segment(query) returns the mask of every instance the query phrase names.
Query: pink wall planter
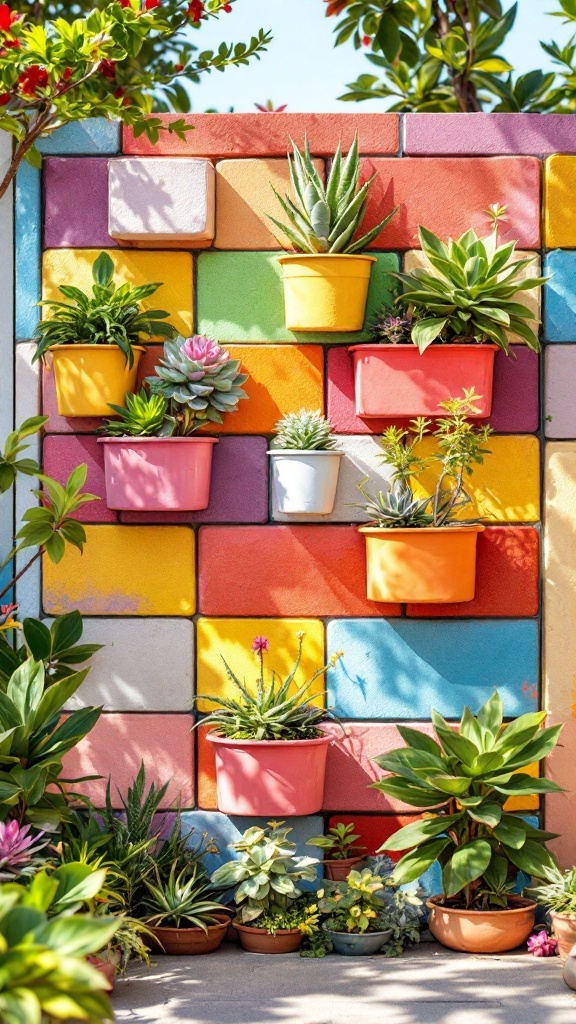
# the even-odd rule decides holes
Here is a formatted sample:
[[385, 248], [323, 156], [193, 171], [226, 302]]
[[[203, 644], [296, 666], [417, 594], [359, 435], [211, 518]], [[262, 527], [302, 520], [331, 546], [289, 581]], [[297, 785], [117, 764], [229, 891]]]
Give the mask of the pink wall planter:
[[307, 740], [247, 741], [224, 738], [210, 732], [206, 738], [215, 745], [218, 809], [226, 814], [282, 817], [314, 814], [320, 810], [323, 802], [324, 781], [328, 747], [332, 741], [330, 736]]
[[206, 509], [209, 503], [213, 447], [219, 440], [211, 437], [159, 438], [145, 438], [111, 437], [99, 439], [99, 443], [104, 445], [104, 454], [107, 506], [112, 509], [139, 511], [192, 511]]
[[442, 411], [438, 404], [448, 398], [461, 396], [463, 388], [474, 388], [481, 399], [476, 404], [480, 410], [477, 415], [469, 418], [484, 418], [490, 415], [492, 406], [494, 359], [498, 346], [490, 344], [446, 344], [430, 345], [422, 355], [415, 345], [395, 345], [373, 344], [353, 346], [348, 350], [353, 353], [356, 411], [359, 417], [388, 417], [411, 418], [415, 416], [438, 416]]

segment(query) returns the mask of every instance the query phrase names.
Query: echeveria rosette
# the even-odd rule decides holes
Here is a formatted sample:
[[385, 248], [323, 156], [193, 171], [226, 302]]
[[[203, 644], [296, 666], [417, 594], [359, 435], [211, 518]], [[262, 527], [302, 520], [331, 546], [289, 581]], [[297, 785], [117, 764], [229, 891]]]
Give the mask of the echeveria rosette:
[[223, 423], [224, 414], [235, 412], [239, 401], [248, 397], [241, 387], [249, 377], [240, 372], [240, 360], [231, 359], [230, 354], [215, 341], [203, 336], [196, 335], [186, 339], [180, 337], [165, 343], [162, 357], [154, 375], [145, 379], [152, 395], [161, 395], [168, 401], [167, 432], [172, 435], [187, 436], [208, 423]]

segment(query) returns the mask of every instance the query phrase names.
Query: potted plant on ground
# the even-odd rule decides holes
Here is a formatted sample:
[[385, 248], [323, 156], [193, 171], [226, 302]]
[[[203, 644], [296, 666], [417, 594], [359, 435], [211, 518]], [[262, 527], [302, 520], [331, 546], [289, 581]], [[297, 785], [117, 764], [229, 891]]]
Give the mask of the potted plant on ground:
[[[367, 868], [362, 871], [351, 870], [346, 880], [331, 886], [326, 895], [322, 890], [318, 892], [318, 910], [323, 915], [322, 926], [336, 953], [349, 956], [371, 955], [386, 947], [392, 941], [391, 954], [400, 953], [407, 935], [402, 909], [407, 901], [416, 906], [422, 903], [416, 895], [396, 892], [385, 902], [386, 887], [394, 884], [374, 874]], [[411, 938], [417, 941], [418, 929], [412, 921], [409, 929]]]
[[247, 397], [241, 386], [249, 378], [240, 371], [240, 361], [231, 359], [229, 352], [203, 335], [185, 339], [180, 337], [165, 343], [162, 357], [154, 375], [147, 378], [139, 394], [127, 394], [125, 407], [111, 405], [120, 419], [108, 421], [102, 429], [108, 436], [100, 439], [104, 452], [107, 506], [114, 509], [140, 511], [189, 511], [205, 509], [209, 503], [213, 449], [219, 439], [204, 435], [191, 437], [200, 428], [212, 423], [222, 423], [224, 414], [237, 411], [238, 401]]
[[195, 867], [191, 874], [184, 869], [177, 873], [178, 863], [173, 863], [167, 879], [163, 878], [156, 865], [154, 872], [154, 881], [144, 879], [147, 894], [143, 901], [146, 913], [144, 920], [157, 941], [162, 951], [168, 954], [191, 955], [212, 953], [221, 945], [229, 926], [230, 918], [221, 903], [214, 900], [214, 889], [207, 881], [205, 875]]
[[287, 194], [284, 199], [274, 192], [288, 220], [285, 224], [272, 217], [268, 218], [292, 244], [295, 253], [279, 257], [283, 269], [286, 318], [286, 325], [289, 330], [335, 332], [362, 330], [371, 270], [375, 257], [361, 253], [377, 237], [393, 216], [395, 210], [360, 238], [356, 237], [365, 215], [369, 191], [376, 174], [360, 186], [360, 161], [356, 136], [347, 157], [343, 160], [340, 143], [333, 158], [326, 187], [312, 161], [307, 140], [302, 154], [293, 142], [293, 158], [288, 158], [293, 196]]
[[420, 246], [429, 264], [428, 268], [395, 275], [404, 286], [404, 292], [396, 298], [394, 307], [384, 306], [371, 325], [376, 344], [353, 346], [356, 413], [362, 417], [409, 417], [418, 415], [437, 416], [446, 397], [472, 385], [482, 397], [474, 414], [478, 418], [490, 416], [492, 406], [494, 358], [498, 348], [509, 354], [509, 341], [523, 341], [534, 351], [540, 351], [540, 343], [529, 322], [534, 320], [534, 311], [517, 300], [517, 292], [533, 290], [546, 282], [547, 278], [524, 278], [524, 271], [537, 257], [514, 259], [515, 242], [498, 246], [496, 216], [494, 231], [483, 240], [472, 229], [457, 240], [442, 241], [424, 226], [419, 228]]
[[277, 435], [268, 454], [271, 460], [273, 505], [276, 511], [291, 514], [330, 514], [334, 508], [342, 451], [336, 450], [336, 441], [331, 435], [332, 425], [320, 412], [302, 409], [298, 412], [286, 414], [276, 425]]
[[102, 251], [93, 264], [92, 273], [94, 283], [91, 296], [76, 287], [64, 284], [58, 287], [68, 302], [48, 300], [40, 304], [50, 307], [52, 316], [40, 322], [35, 332], [38, 343], [34, 361], [50, 351], [54, 370], [59, 415], [70, 417], [101, 417], [109, 414], [109, 404], [123, 404], [127, 392], [134, 391], [139, 360], [144, 349], [139, 343], [142, 336], [172, 338], [177, 334], [175, 328], [163, 321], [170, 315], [162, 310], [141, 310], [141, 302], [155, 293], [161, 285], [155, 283], [133, 287], [127, 283], [117, 287], [113, 282], [114, 265], [110, 256]]
[[[362, 506], [371, 523], [358, 529], [366, 538], [367, 572], [367, 597], [373, 601], [408, 603], [446, 603], [472, 601], [475, 591], [477, 535], [484, 528], [478, 520], [465, 521], [456, 517], [472, 501], [465, 488], [465, 479], [490, 451], [484, 446], [492, 430], [486, 426], [476, 426], [469, 422], [469, 414], [475, 412], [477, 396], [472, 388], [461, 398], [452, 398], [440, 405], [447, 415], [439, 420], [431, 434], [438, 447], [429, 457], [421, 454], [421, 442], [429, 432], [431, 421], [420, 417], [412, 421], [408, 429], [388, 427], [383, 434], [381, 460], [393, 470], [389, 491], [372, 496], [366, 489], [365, 482], [358, 486], [366, 503]], [[421, 496], [414, 491], [413, 483], [423, 472], [438, 467], [438, 477], [434, 491]]]
[[566, 961], [572, 948], [576, 943], [576, 867], [563, 872], [553, 868], [549, 873], [545, 884], [529, 891], [531, 895], [541, 904], [548, 908], [555, 937], [558, 941], [558, 950], [562, 963]]
[[544, 880], [557, 863], [544, 844], [555, 835], [533, 827], [521, 817], [504, 811], [507, 798], [555, 792], [561, 788], [552, 780], [533, 777], [521, 770], [547, 756], [556, 745], [562, 726], [542, 727], [548, 713], [543, 711], [527, 714], [503, 725], [503, 705], [496, 691], [475, 717], [467, 707], [457, 728], [452, 728], [436, 710], [431, 713], [436, 739], [403, 725], [397, 727], [406, 746], [375, 758], [376, 764], [389, 773], [373, 787], [422, 811], [424, 818], [402, 828], [384, 843], [382, 851], [407, 851], [396, 866], [392, 880], [399, 885], [413, 881], [437, 861], [441, 865], [443, 892], [428, 901], [430, 930], [437, 939], [450, 948], [481, 953], [508, 951], [525, 942], [533, 927], [536, 902], [511, 893], [519, 871]]
[[295, 856], [296, 845], [287, 838], [292, 829], [283, 827], [283, 822], [271, 822], [268, 827], [254, 826], [247, 829], [240, 840], [229, 847], [239, 855], [239, 859], [231, 860], [217, 868], [211, 876], [212, 884], [226, 890], [236, 885], [235, 900], [238, 910], [234, 923], [239, 935], [241, 947], [249, 952], [270, 953], [286, 953], [296, 951], [300, 946], [304, 935], [309, 935], [317, 930], [317, 907], [304, 897], [296, 883], [302, 880], [313, 882], [317, 877], [318, 859], [309, 857]]
[[[329, 666], [318, 668], [310, 680], [298, 686], [295, 681], [300, 664], [304, 633], [299, 633], [295, 665], [284, 681], [278, 681], [274, 671], [269, 684], [264, 681], [264, 654], [269, 648], [268, 640], [260, 635], [251, 646], [259, 661], [259, 675], [253, 687], [241, 681], [224, 660], [226, 674], [238, 691], [239, 699], [210, 697], [211, 702], [220, 706], [197, 724], [216, 726], [207, 736], [215, 749], [218, 809], [232, 815], [279, 816], [308, 815], [316, 812], [322, 807], [327, 750], [332, 738], [321, 729], [322, 722], [334, 717], [331, 710], [312, 702], [309, 693], [314, 683]], [[341, 654], [335, 654], [328, 663], [334, 667]]]
[[354, 833], [354, 825], [340, 822], [329, 828], [327, 834], [314, 837], [307, 841], [307, 845], [313, 846], [325, 851], [322, 867], [326, 877], [335, 881], [345, 880], [348, 876], [350, 870], [362, 861], [363, 857], [360, 851], [365, 851], [365, 847], [355, 843], [361, 837]]

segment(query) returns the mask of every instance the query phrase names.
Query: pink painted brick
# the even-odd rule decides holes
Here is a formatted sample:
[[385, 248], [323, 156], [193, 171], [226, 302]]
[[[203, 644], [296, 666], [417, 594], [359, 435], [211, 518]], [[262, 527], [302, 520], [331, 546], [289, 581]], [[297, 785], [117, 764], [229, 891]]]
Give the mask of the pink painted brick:
[[103, 714], [92, 731], [72, 750], [63, 759], [63, 777], [70, 778], [98, 774], [102, 779], [83, 783], [77, 788], [98, 806], [104, 806], [107, 778], [112, 777], [112, 798], [115, 807], [121, 807], [117, 787], [123, 794], [134, 779], [143, 760], [145, 765], [148, 785], [153, 782], [158, 786], [170, 782], [167, 793], [163, 801], [163, 807], [193, 807], [195, 798], [194, 775], [194, 747], [191, 729], [194, 719], [189, 714], [133, 714], [111, 713]]
[[566, 344], [550, 344], [545, 347], [545, 433], [547, 437], [559, 439], [576, 439], [576, 405], [574, 398], [576, 383], [576, 345]]
[[74, 469], [81, 464], [87, 464], [88, 474], [84, 490], [96, 495], [100, 500], [84, 504], [74, 516], [81, 521], [95, 523], [114, 523], [118, 521], [118, 513], [106, 507], [104, 471], [102, 448], [97, 442], [97, 437], [93, 435], [52, 435], [44, 437], [43, 448], [43, 471], [63, 484]]
[[[536, 432], [539, 424], [539, 357], [524, 346], [514, 346], [513, 350], [518, 358], [508, 357], [502, 352], [496, 354], [493, 411], [489, 423], [499, 433]], [[327, 358], [328, 402], [328, 415], [337, 433], [380, 433], [392, 421], [381, 419], [362, 419], [355, 415], [353, 369], [352, 358], [345, 347], [336, 347], [329, 350]]]
[[81, 247], [115, 247], [119, 243], [108, 234], [108, 158], [97, 157], [81, 158], [47, 158], [44, 169], [44, 191], [45, 201], [44, 248]]
[[561, 114], [514, 113], [472, 114], [461, 113], [443, 114], [418, 114], [407, 114], [404, 119], [405, 142], [403, 151], [410, 156], [431, 155], [548, 155], [558, 153], [570, 154], [576, 152], [576, 123], [574, 118]]

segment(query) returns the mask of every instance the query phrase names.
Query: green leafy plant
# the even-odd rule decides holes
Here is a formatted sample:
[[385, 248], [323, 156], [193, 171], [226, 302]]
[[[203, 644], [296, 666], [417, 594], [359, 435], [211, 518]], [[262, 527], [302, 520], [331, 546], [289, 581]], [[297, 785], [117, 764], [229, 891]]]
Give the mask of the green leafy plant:
[[270, 648], [266, 637], [256, 637], [251, 647], [258, 657], [260, 668], [254, 694], [235, 674], [226, 661], [222, 659], [227, 676], [239, 692], [239, 699], [210, 696], [211, 703], [218, 705], [218, 709], [210, 713], [197, 724], [216, 726], [217, 734], [234, 739], [267, 740], [313, 739], [323, 735], [319, 727], [322, 722], [334, 717], [330, 709], [318, 706], [306, 699], [313, 684], [329, 667], [333, 667], [342, 655], [338, 653], [332, 657], [329, 664], [316, 670], [310, 680], [293, 689], [293, 684], [300, 666], [304, 634], [299, 632], [297, 657], [294, 666], [284, 681], [277, 681], [276, 673], [272, 670], [270, 683], [266, 684], [264, 678], [264, 653]]
[[361, 837], [354, 833], [354, 825], [340, 822], [329, 828], [326, 834], [314, 837], [308, 840], [306, 844], [322, 849], [331, 860], [342, 860], [352, 858], [361, 854], [367, 848], [355, 842]]
[[547, 756], [557, 743], [561, 726], [541, 728], [548, 714], [544, 711], [525, 714], [504, 725], [503, 704], [496, 691], [475, 717], [467, 707], [456, 730], [434, 709], [431, 714], [436, 740], [405, 725], [397, 727], [406, 746], [375, 758], [375, 762], [389, 774], [373, 785], [382, 792], [424, 811], [423, 819], [402, 828], [384, 843], [382, 851], [408, 850], [395, 867], [393, 879], [397, 885], [415, 880], [437, 860], [442, 868], [443, 902], [447, 905], [479, 911], [507, 905], [507, 883], [515, 879], [518, 869], [537, 878], [547, 878], [557, 863], [544, 844], [555, 835], [531, 826], [519, 816], [504, 811], [507, 798], [557, 792], [561, 788], [552, 780], [533, 777], [521, 770]]
[[[472, 475], [475, 466], [483, 464], [484, 456], [491, 452], [485, 446], [492, 431], [489, 426], [475, 426], [467, 417], [478, 410], [473, 403], [478, 397], [473, 389], [465, 390], [462, 398], [452, 398], [440, 404], [447, 414], [437, 420], [434, 430], [430, 431], [431, 421], [422, 417], [412, 420], [407, 429], [394, 426], [385, 429], [381, 442], [382, 450], [381, 461], [393, 469], [389, 492], [380, 491], [375, 497], [366, 489], [365, 480], [359, 487], [365, 502], [362, 506], [371, 524], [382, 527], [439, 527], [462, 522], [457, 516], [472, 500], [466, 489], [465, 480]], [[438, 476], [434, 492], [423, 497], [416, 496], [411, 482], [432, 467], [437, 468]], [[436, 443], [436, 450], [429, 456], [424, 456], [419, 447], [426, 434], [431, 434]]]
[[355, 237], [362, 224], [366, 210], [369, 192], [375, 174], [360, 187], [360, 161], [356, 136], [345, 160], [343, 160], [340, 143], [333, 158], [326, 187], [312, 161], [307, 138], [303, 154], [293, 142], [293, 157], [289, 159], [290, 175], [294, 199], [287, 193], [284, 199], [272, 188], [288, 220], [285, 224], [269, 215], [269, 219], [290, 241], [298, 253], [358, 253], [367, 247], [389, 223], [396, 210], [360, 238]]
[[373, 875], [369, 868], [361, 871], [351, 870], [346, 881], [334, 884], [334, 893], [319, 897], [318, 906], [321, 913], [327, 915], [323, 926], [329, 930], [360, 934], [367, 932], [384, 931], [388, 928], [385, 907], [378, 895], [385, 889], [385, 883], [379, 876]]
[[30, 617], [24, 619], [21, 627], [25, 643], [19, 646], [13, 646], [9, 643], [5, 633], [0, 633], [0, 688], [6, 683], [14, 671], [30, 656], [44, 665], [45, 675], [47, 684], [58, 681], [71, 674], [75, 666], [83, 664], [103, 646], [99, 644], [81, 644], [77, 642], [82, 638], [83, 626], [81, 614], [76, 610], [55, 618], [50, 626], [39, 619]]
[[110, 406], [120, 418], [119, 420], [108, 420], [102, 428], [102, 432], [110, 436], [161, 436], [165, 425], [168, 406], [168, 400], [159, 394], [148, 394], [144, 387], [138, 394], [126, 394], [126, 407], [114, 405]]
[[114, 262], [106, 252], [101, 252], [94, 262], [92, 269], [93, 284], [91, 296], [74, 286], [63, 284], [59, 286], [61, 292], [70, 302], [47, 300], [39, 304], [50, 307], [52, 315], [38, 324], [34, 336], [39, 339], [33, 359], [38, 360], [50, 349], [58, 345], [71, 344], [117, 345], [124, 354], [128, 366], [132, 367], [134, 360], [132, 347], [140, 341], [142, 336], [172, 338], [177, 334], [175, 328], [164, 322], [170, 314], [163, 310], [141, 310], [141, 303], [156, 292], [161, 284], [153, 283], [134, 287], [128, 283], [117, 286], [114, 282]]
[[336, 440], [330, 436], [333, 428], [329, 420], [324, 417], [319, 410], [315, 411], [302, 409], [298, 412], [288, 413], [276, 423], [275, 428], [277, 433], [273, 446], [281, 449], [308, 450], [320, 450], [324, 451], [333, 450], [336, 446]]
[[384, 302], [379, 309], [372, 317], [370, 323], [370, 332], [372, 340], [382, 343], [393, 344], [409, 344], [412, 340], [412, 328], [417, 318], [413, 316], [413, 310], [409, 307], [399, 311], [397, 307], [391, 306], [388, 302]]
[[530, 890], [529, 894], [542, 904], [555, 913], [570, 916], [576, 916], [576, 868], [572, 868], [563, 872], [554, 866], [547, 873], [545, 884]]
[[206, 876], [195, 867], [191, 875], [185, 869], [177, 873], [178, 866], [175, 862], [171, 867], [168, 877], [165, 881], [156, 867], [153, 882], [146, 878], [144, 883], [147, 893], [143, 901], [146, 914], [145, 919], [148, 925], [153, 927], [200, 928], [207, 933], [208, 926], [220, 923], [215, 915], [222, 912], [222, 904], [211, 898], [214, 890], [206, 880]]

